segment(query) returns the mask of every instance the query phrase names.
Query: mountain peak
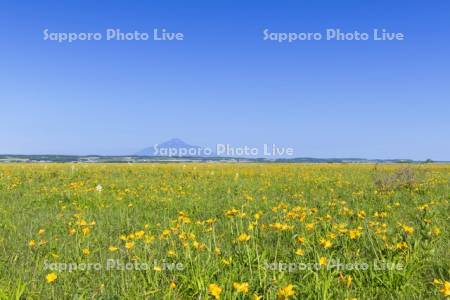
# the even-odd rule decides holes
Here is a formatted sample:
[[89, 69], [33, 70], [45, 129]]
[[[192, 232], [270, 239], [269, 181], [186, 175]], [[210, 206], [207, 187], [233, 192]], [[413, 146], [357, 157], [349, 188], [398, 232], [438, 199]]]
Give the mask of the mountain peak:
[[199, 152], [198, 150], [202, 149], [202, 147], [188, 144], [179, 138], [172, 138], [160, 144], [155, 144], [154, 146], [143, 149], [135, 154], [135, 155], [142, 156], [150, 156], [159, 155], [156, 148], [161, 149], [171, 149], [175, 151], [182, 149], [188, 150], [190, 149], [196, 151], [195, 153]]

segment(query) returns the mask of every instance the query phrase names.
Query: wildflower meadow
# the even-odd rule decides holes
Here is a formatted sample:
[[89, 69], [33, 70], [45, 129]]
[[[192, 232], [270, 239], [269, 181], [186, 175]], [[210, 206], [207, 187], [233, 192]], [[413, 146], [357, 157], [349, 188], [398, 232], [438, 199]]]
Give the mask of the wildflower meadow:
[[296, 164], [260, 163], [80, 164], [0, 164], [0, 299], [430, 299], [444, 299], [450, 296], [450, 219], [450, 164]]

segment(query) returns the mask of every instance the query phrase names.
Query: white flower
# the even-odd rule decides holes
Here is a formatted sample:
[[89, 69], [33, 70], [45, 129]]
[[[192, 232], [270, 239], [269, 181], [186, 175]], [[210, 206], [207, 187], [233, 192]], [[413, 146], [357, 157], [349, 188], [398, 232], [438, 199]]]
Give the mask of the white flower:
[[98, 184], [96, 187], [96, 191], [98, 192], [102, 192], [102, 188], [103, 189], [102, 185]]

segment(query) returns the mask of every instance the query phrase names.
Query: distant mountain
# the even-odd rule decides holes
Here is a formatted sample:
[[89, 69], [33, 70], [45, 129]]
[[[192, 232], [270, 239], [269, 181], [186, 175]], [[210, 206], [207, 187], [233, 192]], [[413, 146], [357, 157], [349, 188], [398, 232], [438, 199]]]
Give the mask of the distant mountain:
[[220, 155], [212, 148], [193, 145], [187, 143], [178, 138], [174, 138], [152, 147], [148, 147], [132, 155], [72, 155], [42, 154], [34, 155], [0, 154], [0, 163], [21, 162], [72, 162], [95, 163], [131, 163], [164, 162], [232, 162], [250, 162], [271, 163], [275, 162], [286, 163], [367, 163], [375, 164], [382, 163], [450, 163], [450, 161], [434, 161], [430, 159], [423, 161], [407, 159], [376, 159], [354, 158], [330, 158], [296, 157], [289, 158], [277, 157], [255, 157], [229, 156]]
[[203, 157], [213, 155], [205, 150], [206, 148], [194, 145], [191, 145], [178, 138], [173, 138], [169, 140], [160, 144], [145, 148], [134, 154], [137, 156], [153, 156], [176, 157]]

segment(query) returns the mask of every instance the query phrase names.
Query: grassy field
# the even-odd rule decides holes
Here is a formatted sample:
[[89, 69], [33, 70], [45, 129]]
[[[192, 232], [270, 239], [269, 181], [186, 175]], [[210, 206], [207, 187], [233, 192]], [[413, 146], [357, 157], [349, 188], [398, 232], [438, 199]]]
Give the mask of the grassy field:
[[450, 165], [436, 165], [248, 164], [4, 164], [0, 166], [0, 299], [278, 299], [442, 299], [450, 295], [450, 208]]

